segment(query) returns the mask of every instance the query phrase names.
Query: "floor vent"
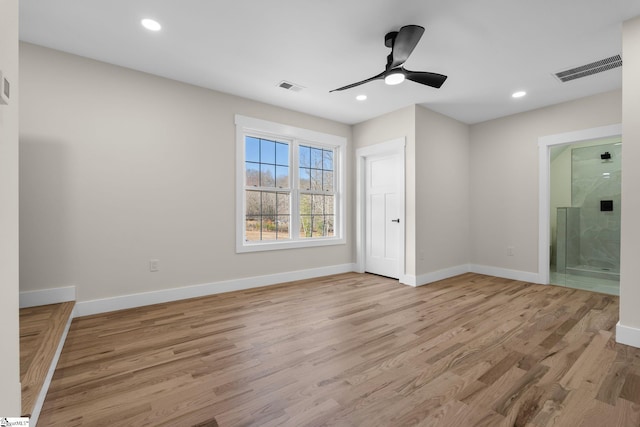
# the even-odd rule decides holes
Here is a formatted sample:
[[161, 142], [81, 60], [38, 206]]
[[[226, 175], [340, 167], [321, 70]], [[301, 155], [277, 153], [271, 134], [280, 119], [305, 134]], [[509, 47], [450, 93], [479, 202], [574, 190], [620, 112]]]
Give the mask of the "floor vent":
[[296, 92], [300, 92], [305, 88], [301, 86], [287, 81], [282, 80], [277, 86], [284, 89]]
[[617, 55], [584, 65], [560, 72], [554, 74], [556, 78], [562, 82], [566, 82], [602, 72], [622, 66], [622, 59], [620, 55]]

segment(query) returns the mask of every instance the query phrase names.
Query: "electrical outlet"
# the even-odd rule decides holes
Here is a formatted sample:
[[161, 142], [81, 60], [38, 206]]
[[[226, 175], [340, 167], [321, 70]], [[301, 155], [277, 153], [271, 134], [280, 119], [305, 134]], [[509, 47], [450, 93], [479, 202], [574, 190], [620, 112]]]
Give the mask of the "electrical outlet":
[[151, 272], [155, 272], [159, 271], [159, 260], [157, 259], [150, 259], [149, 262], [149, 271]]
[[515, 255], [514, 250], [515, 248], [513, 246], [509, 246], [508, 248], [507, 246], [507, 256], [513, 256]]

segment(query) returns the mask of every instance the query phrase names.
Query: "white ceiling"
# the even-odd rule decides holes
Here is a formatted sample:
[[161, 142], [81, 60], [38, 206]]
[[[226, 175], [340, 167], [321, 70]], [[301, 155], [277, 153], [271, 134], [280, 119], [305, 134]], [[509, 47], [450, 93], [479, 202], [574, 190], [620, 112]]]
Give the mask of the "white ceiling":
[[[619, 68], [561, 85], [551, 74], [621, 53], [621, 22], [640, 14], [640, 0], [238, 0], [223, 2], [219, 0], [20, 0], [20, 36], [21, 40], [212, 89], [351, 124], [354, 124], [415, 103], [467, 123], [475, 123], [622, 87]], [[386, 86], [381, 79], [350, 90], [328, 93], [333, 89], [367, 78], [383, 71], [389, 49], [384, 46], [384, 34], [408, 24], [423, 25], [427, 30], [406, 64], [407, 69], [440, 73], [450, 76], [440, 90], [407, 81], [398, 86]], [[163, 30], [155, 34], [141, 27], [141, 18], [152, 17], [162, 24]], [[276, 86], [283, 79], [305, 87], [301, 92], [288, 91]], [[510, 94], [518, 89], [528, 91], [528, 96], [513, 100]], [[355, 100], [357, 94], [369, 95], [365, 102]]]

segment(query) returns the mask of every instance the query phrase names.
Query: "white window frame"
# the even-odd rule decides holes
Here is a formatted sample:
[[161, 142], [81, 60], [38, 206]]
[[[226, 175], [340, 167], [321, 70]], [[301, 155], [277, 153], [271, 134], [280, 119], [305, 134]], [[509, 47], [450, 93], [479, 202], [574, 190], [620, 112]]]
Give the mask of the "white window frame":
[[[236, 133], [236, 253], [324, 246], [346, 244], [345, 230], [346, 216], [345, 211], [346, 199], [346, 153], [347, 141], [345, 137], [333, 135], [240, 115], [235, 115]], [[245, 136], [257, 136], [290, 143], [290, 173], [291, 194], [290, 205], [291, 213], [290, 226], [291, 240], [246, 241], [245, 234], [245, 214], [246, 210], [245, 185]], [[305, 145], [326, 149], [330, 148], [334, 150], [335, 207], [336, 214], [334, 222], [334, 236], [324, 237], [300, 238], [298, 234], [299, 228], [299, 188], [297, 188], [299, 168], [298, 146]]]

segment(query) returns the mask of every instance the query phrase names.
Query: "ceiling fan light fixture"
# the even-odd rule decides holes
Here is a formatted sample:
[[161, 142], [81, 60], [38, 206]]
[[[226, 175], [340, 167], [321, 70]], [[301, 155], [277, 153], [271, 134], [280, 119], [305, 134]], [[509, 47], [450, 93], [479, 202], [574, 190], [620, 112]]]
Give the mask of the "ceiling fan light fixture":
[[396, 72], [386, 75], [384, 79], [384, 80], [387, 85], [396, 85], [402, 83], [405, 79], [405, 75], [401, 72]]
[[158, 31], [162, 28], [160, 24], [156, 21], [152, 19], [146, 18], [141, 20], [141, 25], [147, 29], [151, 31]]
[[363, 101], [367, 99], [367, 95], [361, 94], [359, 95], [357, 95], [356, 98], [358, 101]]
[[413, 82], [435, 88], [440, 88], [448, 76], [432, 72], [407, 70], [403, 65], [411, 54], [425, 31], [424, 27], [417, 25], [405, 25], [397, 31], [392, 31], [385, 36], [385, 47], [391, 48], [391, 52], [387, 57], [387, 62], [384, 71], [372, 77], [329, 91], [331, 92], [347, 90], [363, 84], [378, 80], [384, 80], [387, 85], [397, 85], [403, 82], [405, 79]]
[[520, 98], [526, 96], [527, 93], [524, 91], [516, 91], [518, 92], [514, 92], [512, 95], [513, 98]]

